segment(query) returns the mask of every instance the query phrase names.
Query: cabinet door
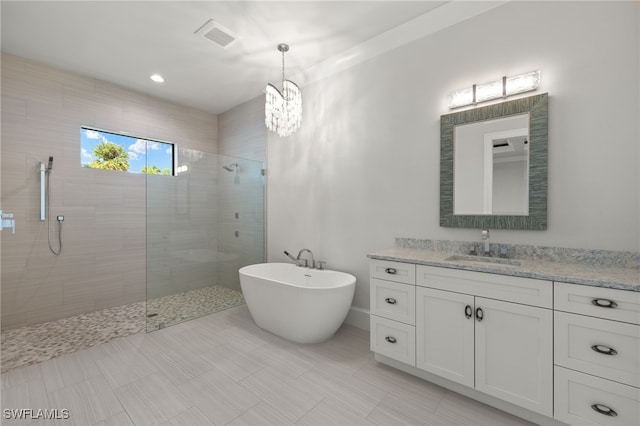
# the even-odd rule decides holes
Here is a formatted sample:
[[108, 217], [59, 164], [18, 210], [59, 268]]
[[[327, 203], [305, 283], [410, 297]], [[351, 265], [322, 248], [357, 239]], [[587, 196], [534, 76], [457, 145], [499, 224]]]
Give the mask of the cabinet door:
[[416, 290], [416, 350], [417, 354], [416, 367], [470, 387], [474, 387], [474, 296], [420, 287], [419, 287]]
[[592, 425], [627, 426], [640, 424], [640, 389], [556, 366], [555, 371], [555, 411], [554, 415], [556, 419], [571, 425]]
[[370, 280], [370, 308], [371, 314], [406, 323], [411, 325], [415, 325], [415, 286], [372, 278]]
[[493, 396], [545, 415], [552, 416], [553, 374], [552, 310], [476, 297], [476, 389]]
[[631, 323], [636, 324], [640, 324], [640, 292], [572, 284], [557, 282], [554, 285], [554, 308], [556, 310]]
[[626, 323], [561, 312], [554, 312], [554, 348], [555, 364], [565, 367], [640, 388], [640, 326]]
[[416, 264], [414, 264], [382, 260], [370, 260], [370, 277], [375, 278], [409, 284], [415, 285]]
[[415, 367], [415, 355], [416, 351], [415, 342], [415, 327], [396, 321], [391, 320], [373, 315], [370, 315], [370, 347], [372, 351]]

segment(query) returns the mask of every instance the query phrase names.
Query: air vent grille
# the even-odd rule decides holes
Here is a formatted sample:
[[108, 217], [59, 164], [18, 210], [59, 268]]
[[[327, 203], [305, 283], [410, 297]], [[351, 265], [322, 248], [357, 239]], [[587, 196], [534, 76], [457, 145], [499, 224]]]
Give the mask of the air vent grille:
[[227, 49], [238, 41], [239, 37], [229, 30], [211, 19], [210, 19], [197, 30], [195, 31], [195, 35], [199, 35], [211, 41], [220, 47]]

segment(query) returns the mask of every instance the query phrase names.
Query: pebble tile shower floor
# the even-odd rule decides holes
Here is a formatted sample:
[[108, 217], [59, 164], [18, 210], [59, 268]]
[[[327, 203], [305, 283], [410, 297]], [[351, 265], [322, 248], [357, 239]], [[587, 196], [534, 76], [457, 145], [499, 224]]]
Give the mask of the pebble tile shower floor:
[[[66, 354], [107, 342], [115, 338], [128, 336], [146, 330], [151, 331], [181, 322], [187, 319], [199, 317], [243, 304], [244, 300], [241, 292], [218, 286], [212, 286], [168, 296], [99, 311], [45, 323], [5, 331], [1, 333], [1, 369], [3, 373], [18, 367], [42, 362]], [[157, 314], [148, 318], [146, 314]]]

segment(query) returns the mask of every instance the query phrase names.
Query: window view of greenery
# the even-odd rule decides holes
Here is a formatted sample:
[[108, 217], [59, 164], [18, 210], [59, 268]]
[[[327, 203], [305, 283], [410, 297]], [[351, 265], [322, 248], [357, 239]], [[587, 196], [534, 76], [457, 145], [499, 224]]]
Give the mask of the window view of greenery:
[[125, 171], [137, 173], [164, 175], [173, 175], [174, 155], [174, 144], [144, 139], [83, 127], [81, 131], [81, 163], [83, 167], [99, 169]]

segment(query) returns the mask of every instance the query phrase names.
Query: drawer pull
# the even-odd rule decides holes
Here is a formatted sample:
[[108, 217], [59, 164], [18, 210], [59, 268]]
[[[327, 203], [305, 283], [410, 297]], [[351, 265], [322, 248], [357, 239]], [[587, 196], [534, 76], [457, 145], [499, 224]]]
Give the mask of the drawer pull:
[[466, 305], [465, 308], [465, 316], [468, 320], [469, 319], [472, 317], [473, 313], [472, 307], [470, 305]]
[[387, 336], [386, 338], [385, 336], [385, 340], [388, 342], [393, 344], [397, 342], [397, 339], [391, 336]]
[[390, 267], [385, 269], [385, 272], [389, 274], [396, 274], [397, 272], [398, 271], [394, 268], [393, 268]]
[[390, 298], [386, 298], [385, 301], [387, 303], [393, 305], [397, 303], [396, 299], [392, 298], [388, 297]]
[[592, 299], [592, 304], [599, 307], [610, 308], [615, 308], [619, 305], [616, 302], [608, 299]]
[[593, 410], [601, 414], [612, 417], [616, 417], [618, 415], [616, 411], [609, 407], [605, 405], [601, 404], [594, 404], [590, 406]]
[[591, 346], [592, 350], [601, 354], [610, 355], [617, 355], [617, 351], [615, 349], [602, 345], [595, 345]]
[[478, 322], [482, 321], [484, 317], [484, 313], [482, 309], [481, 308], [477, 308], [475, 312], [475, 315]]

